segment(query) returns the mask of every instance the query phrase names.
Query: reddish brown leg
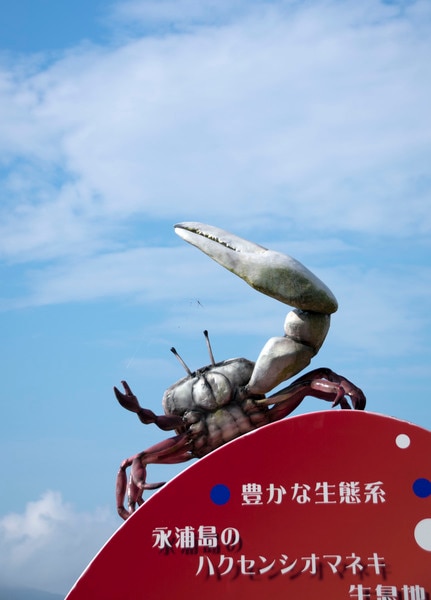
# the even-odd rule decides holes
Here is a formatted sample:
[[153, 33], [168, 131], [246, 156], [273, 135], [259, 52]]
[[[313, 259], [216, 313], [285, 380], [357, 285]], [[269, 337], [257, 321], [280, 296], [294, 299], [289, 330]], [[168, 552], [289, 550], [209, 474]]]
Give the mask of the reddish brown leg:
[[134, 395], [126, 381], [122, 381], [125, 393], [120, 392], [118, 388], [114, 387], [114, 393], [118, 401], [122, 407], [132, 412], [136, 413], [141, 422], [145, 424], [156, 424], [161, 429], [165, 431], [170, 431], [175, 430], [178, 432], [182, 432], [185, 428], [184, 423], [181, 417], [173, 415], [156, 415], [153, 411], [141, 407], [136, 396]]
[[[160, 488], [166, 482], [146, 483], [146, 464], [176, 464], [190, 460], [192, 456], [188, 446], [188, 438], [184, 433], [174, 437], [163, 441], [138, 454], [127, 459], [121, 464], [117, 477], [116, 491], [117, 509], [120, 516], [125, 520], [136, 510], [136, 504], [141, 505], [143, 501], [142, 495], [144, 490], [151, 490]], [[127, 483], [126, 468], [131, 467], [131, 472], [128, 485]], [[127, 491], [128, 498], [128, 511], [124, 506], [124, 499]]]
[[350, 398], [353, 409], [360, 410], [364, 410], [366, 403], [366, 398], [362, 391], [347, 379], [326, 368], [319, 368], [305, 374], [296, 380], [290, 385], [262, 402], [275, 405], [269, 411], [272, 422], [283, 418], [292, 412], [302, 401], [306, 396], [310, 396], [322, 399], [331, 402], [334, 407], [338, 405], [343, 409], [350, 409], [351, 407], [347, 401], [346, 396]]

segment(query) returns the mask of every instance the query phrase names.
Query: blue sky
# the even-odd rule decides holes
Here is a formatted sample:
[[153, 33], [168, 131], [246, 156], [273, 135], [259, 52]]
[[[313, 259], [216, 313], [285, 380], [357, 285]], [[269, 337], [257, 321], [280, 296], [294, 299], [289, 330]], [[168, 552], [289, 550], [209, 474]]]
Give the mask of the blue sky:
[[[383, 2], [376, 0], [245, 1], [201, 0], [60, 3], [55, 0], [5, 0], [0, 28], [0, 271], [3, 283], [0, 299], [2, 383], [0, 537], [0, 583], [19, 583], [59, 593], [66, 592], [96, 551], [120, 523], [115, 511], [114, 482], [119, 462], [167, 436], [156, 428], [143, 426], [115, 402], [111, 387], [126, 378], [144, 405], [160, 413], [163, 390], [184, 374], [168, 348], [175, 346], [192, 369], [208, 362], [202, 331], [208, 328], [217, 360], [241, 355], [254, 360], [268, 337], [281, 334], [286, 307], [258, 293], [175, 236], [172, 224], [189, 219], [207, 222], [298, 258], [324, 280], [340, 301], [327, 340], [311, 366], [327, 366], [355, 381], [368, 396], [368, 409], [431, 428], [429, 401], [430, 328], [431, 130], [431, 4], [427, 1]], [[149, 468], [149, 480], [166, 480], [179, 470], [174, 467]], [[318, 400], [306, 399], [301, 411], [326, 408]]]

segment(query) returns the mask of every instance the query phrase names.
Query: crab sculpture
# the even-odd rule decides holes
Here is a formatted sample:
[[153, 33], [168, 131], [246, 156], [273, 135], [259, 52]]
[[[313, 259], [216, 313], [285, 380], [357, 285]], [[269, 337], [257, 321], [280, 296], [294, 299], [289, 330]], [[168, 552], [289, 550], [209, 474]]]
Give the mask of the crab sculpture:
[[[135, 413], [143, 424], [155, 423], [163, 431], [173, 430], [177, 434], [123, 461], [118, 472], [116, 491], [118, 513], [125, 520], [143, 503], [143, 491], [160, 488], [165, 482], [149, 483], [145, 480], [147, 464], [175, 464], [202, 457], [226, 443], [248, 432], [283, 418], [292, 412], [302, 401], [305, 396], [317, 397], [343, 409], [364, 410], [366, 401], [363, 392], [350, 381], [327, 368], [319, 368], [301, 376], [292, 383], [269, 397], [264, 396], [269, 392], [304, 369], [319, 350], [329, 329], [330, 315], [337, 310], [337, 301], [327, 286], [298, 261], [286, 255], [272, 251], [215, 227], [194, 222], [175, 225], [175, 232], [186, 241], [197, 247], [217, 262], [243, 279], [256, 290], [293, 307], [285, 319], [283, 336], [270, 338], [264, 346], [255, 363], [244, 358], [235, 358], [215, 363], [207, 333], [205, 331], [211, 364], [192, 372], [173, 348], [171, 349], [186, 369], [187, 376], [168, 388], [163, 397], [164, 415], [157, 415], [151, 410], [142, 408], [127, 383], [123, 380], [124, 393], [114, 387], [116, 398], [123, 407]], [[128, 497], [128, 509], [124, 507], [126, 492]], [[127, 467], [131, 467], [129, 481], [126, 474]]]

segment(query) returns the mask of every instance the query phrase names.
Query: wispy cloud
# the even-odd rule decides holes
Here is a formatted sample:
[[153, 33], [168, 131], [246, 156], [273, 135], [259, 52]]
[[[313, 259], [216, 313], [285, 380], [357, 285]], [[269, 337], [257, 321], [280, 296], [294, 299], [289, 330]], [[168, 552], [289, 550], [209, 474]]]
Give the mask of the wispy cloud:
[[[398, 357], [409, 357], [424, 351], [426, 356], [429, 319], [424, 313], [424, 307], [428, 301], [431, 272], [429, 268], [406, 269], [394, 270], [386, 274], [371, 268], [362, 273], [356, 268], [338, 268], [333, 274], [334, 287], [339, 291], [338, 296], [342, 309], [334, 317], [331, 331], [331, 335], [337, 347], [353, 356], [358, 353], [374, 357], [381, 361], [392, 361]], [[400, 284], [404, 288], [400, 292]]]
[[[208, 219], [220, 219], [228, 211], [231, 220], [241, 220], [244, 227], [258, 217], [273, 214], [299, 223], [307, 219], [310, 228], [407, 235], [414, 231], [428, 232], [430, 227], [427, 196], [429, 192], [428, 153], [430, 130], [428, 103], [430, 92], [429, 40], [418, 19], [429, 19], [429, 3], [417, 1], [403, 7], [371, 1], [363, 3], [316, 3], [295, 6], [279, 2], [242, 4], [242, 17], [214, 28], [209, 22], [187, 33], [129, 39], [119, 46], [102, 48], [84, 47], [72, 50], [48, 65], [3, 63], [1, 101], [7, 118], [2, 121], [2, 163], [15, 166], [2, 185], [3, 205], [0, 234], [2, 255], [10, 259], [36, 259], [98, 249], [114, 237], [120, 225], [137, 216], [151, 220], [177, 215], [205, 214]], [[199, 3], [130, 2], [120, 9], [125, 13], [176, 19], [185, 6], [186, 14], [203, 11]], [[215, 10], [215, 4], [205, 3], [205, 12]]]

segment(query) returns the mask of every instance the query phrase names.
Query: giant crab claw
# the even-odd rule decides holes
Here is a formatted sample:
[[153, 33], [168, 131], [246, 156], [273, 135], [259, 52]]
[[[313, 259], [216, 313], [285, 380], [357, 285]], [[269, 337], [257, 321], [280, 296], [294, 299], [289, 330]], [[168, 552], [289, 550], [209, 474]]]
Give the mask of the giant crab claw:
[[327, 286], [302, 264], [291, 256], [276, 252], [227, 232], [219, 228], [197, 222], [185, 222], [175, 225], [175, 232], [186, 241], [198, 248], [220, 264], [243, 279], [252, 287], [258, 291], [300, 310], [326, 314], [334, 313], [338, 307], [337, 300]]

